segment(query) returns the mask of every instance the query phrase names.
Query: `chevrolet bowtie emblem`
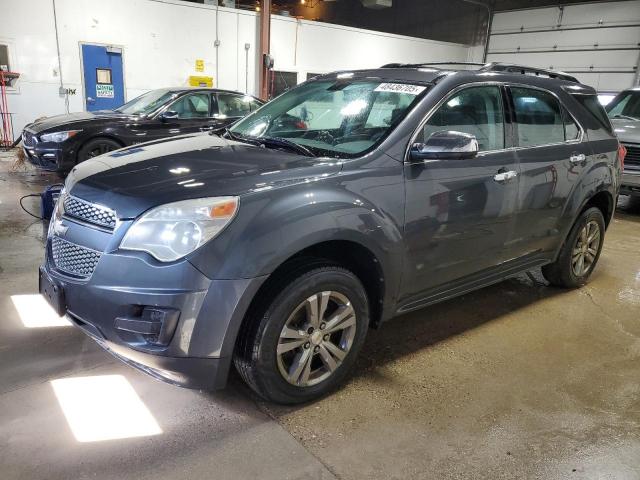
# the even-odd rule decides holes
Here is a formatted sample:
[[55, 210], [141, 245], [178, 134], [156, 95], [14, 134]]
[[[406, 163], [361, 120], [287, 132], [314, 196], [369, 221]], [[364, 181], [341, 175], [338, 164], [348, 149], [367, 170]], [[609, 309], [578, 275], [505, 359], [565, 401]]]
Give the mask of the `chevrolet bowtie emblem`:
[[54, 222], [53, 227], [55, 234], [61, 237], [65, 236], [66, 233], [69, 227], [63, 224], [61, 220], [54, 219], [53, 222]]

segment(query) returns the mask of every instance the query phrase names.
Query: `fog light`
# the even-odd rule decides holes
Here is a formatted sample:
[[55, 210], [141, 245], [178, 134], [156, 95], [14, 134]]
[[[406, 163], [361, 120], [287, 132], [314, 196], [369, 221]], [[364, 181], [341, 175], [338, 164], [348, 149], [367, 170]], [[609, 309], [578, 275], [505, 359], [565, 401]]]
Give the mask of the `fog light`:
[[165, 346], [169, 344], [175, 332], [178, 322], [180, 314], [180, 310], [148, 306], [144, 308], [140, 317], [118, 317], [115, 321], [115, 328], [124, 331], [139, 334], [149, 343], [160, 346]]

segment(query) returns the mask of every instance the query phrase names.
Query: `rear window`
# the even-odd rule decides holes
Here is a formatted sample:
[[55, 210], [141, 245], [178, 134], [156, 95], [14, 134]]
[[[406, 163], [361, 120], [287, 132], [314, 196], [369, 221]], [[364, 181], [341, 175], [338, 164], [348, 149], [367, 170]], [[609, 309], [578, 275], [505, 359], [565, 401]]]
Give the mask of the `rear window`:
[[596, 95], [572, 94], [573, 98], [584, 107], [599, 124], [609, 132], [613, 132], [613, 129], [608, 116], [604, 108], [600, 103]]

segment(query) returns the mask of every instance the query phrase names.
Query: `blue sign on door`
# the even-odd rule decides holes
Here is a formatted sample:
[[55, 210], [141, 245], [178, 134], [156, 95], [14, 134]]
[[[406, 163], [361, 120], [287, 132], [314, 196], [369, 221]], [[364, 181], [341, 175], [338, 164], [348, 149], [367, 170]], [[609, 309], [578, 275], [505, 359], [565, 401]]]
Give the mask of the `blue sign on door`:
[[104, 46], [81, 44], [83, 64], [85, 103], [87, 111], [104, 110], [112, 110], [124, 104], [124, 90], [122, 56], [121, 50]]

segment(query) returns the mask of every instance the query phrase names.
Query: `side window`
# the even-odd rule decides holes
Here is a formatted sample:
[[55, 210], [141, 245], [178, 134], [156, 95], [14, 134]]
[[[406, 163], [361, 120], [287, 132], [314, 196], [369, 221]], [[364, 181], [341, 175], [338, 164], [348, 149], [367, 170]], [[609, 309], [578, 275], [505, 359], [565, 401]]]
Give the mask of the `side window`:
[[562, 110], [563, 113], [564, 125], [565, 141], [569, 141], [578, 139], [580, 135], [580, 128], [576, 123], [573, 118], [564, 107]]
[[251, 97], [228, 93], [217, 93], [218, 109], [218, 115], [226, 117], [242, 117], [250, 113], [253, 100]]
[[264, 104], [253, 98], [249, 101], [251, 113], [252, 112], [253, 112], [260, 108], [260, 107]]
[[178, 118], [182, 119], [201, 118], [209, 117], [210, 96], [206, 93], [195, 93], [186, 95], [180, 98], [169, 107], [169, 110], [174, 111], [178, 114]]
[[480, 151], [498, 150], [504, 148], [504, 116], [500, 88], [496, 86], [484, 86], [480, 87], [469, 87], [450, 97], [431, 117], [425, 125], [423, 130], [415, 141], [424, 142], [435, 132], [447, 130], [473, 134], [478, 142]]
[[409, 95], [392, 92], [379, 92], [376, 97], [370, 110], [365, 126], [366, 128], [387, 127], [399, 121], [401, 116], [406, 112], [408, 107], [411, 103], [412, 99]]
[[527, 147], [561, 142], [565, 142], [565, 129], [559, 102], [552, 94], [543, 91], [519, 87], [511, 87], [510, 89], [513, 100], [516, 124], [518, 133], [518, 146]]

